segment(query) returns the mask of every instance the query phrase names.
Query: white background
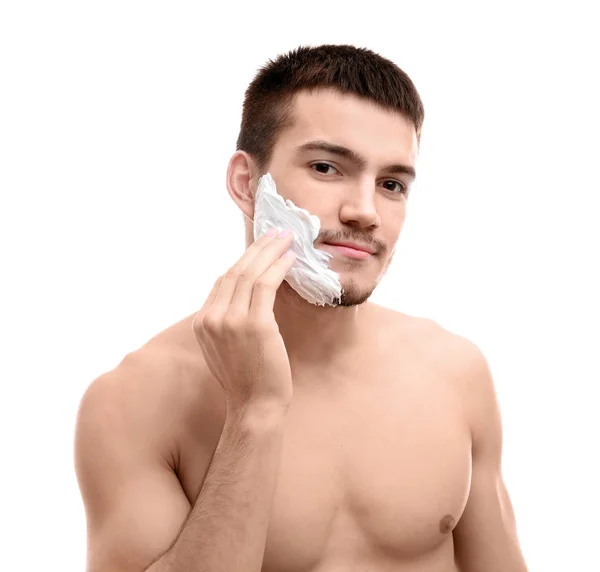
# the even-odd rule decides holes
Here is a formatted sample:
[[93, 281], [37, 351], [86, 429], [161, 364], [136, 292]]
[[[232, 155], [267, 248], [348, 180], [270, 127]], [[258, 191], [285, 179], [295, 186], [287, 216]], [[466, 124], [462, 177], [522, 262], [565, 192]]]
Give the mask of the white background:
[[164, 328], [199, 309], [218, 275], [240, 258], [244, 248], [242, 216], [225, 189], [225, 170], [237, 137], [244, 91], [257, 69], [270, 59], [301, 44], [346, 43], [367, 47], [395, 61], [415, 81], [426, 109], [417, 187], [412, 192], [395, 260], [371, 300], [401, 311], [428, 317], [475, 342], [488, 358], [495, 380], [504, 423], [504, 476], [513, 501], [522, 548], [531, 571], [600, 570], [597, 548], [600, 509], [598, 457], [599, 307], [599, 144], [598, 34], [590, 2], [538, 3], [364, 2], [352, 7], [346, 2], [249, 3], [202, 8], [199, 2], [32, 2], [12, 0], [0, 7], [0, 231], [2, 264], [1, 329], [1, 569], [82, 571], [85, 564], [85, 518], [73, 467], [74, 422], [79, 400], [89, 383]]

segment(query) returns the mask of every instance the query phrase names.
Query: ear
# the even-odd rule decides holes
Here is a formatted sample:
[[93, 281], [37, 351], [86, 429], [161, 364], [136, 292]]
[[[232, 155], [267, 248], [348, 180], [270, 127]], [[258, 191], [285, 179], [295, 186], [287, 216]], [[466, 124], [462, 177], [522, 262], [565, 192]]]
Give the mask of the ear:
[[248, 219], [254, 220], [254, 203], [258, 181], [257, 170], [255, 166], [255, 162], [249, 154], [243, 151], [236, 151], [230, 159], [227, 169], [226, 183], [228, 191], [232, 199]]

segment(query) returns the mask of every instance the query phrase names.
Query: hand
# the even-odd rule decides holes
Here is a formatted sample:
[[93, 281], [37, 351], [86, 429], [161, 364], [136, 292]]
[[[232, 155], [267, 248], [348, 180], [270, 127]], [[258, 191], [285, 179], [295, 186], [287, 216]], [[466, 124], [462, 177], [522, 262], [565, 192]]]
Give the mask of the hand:
[[250, 246], [234, 266], [218, 279], [203, 306], [193, 320], [193, 330], [209, 367], [212, 373], [222, 386], [226, 396], [228, 409], [246, 408], [258, 404], [275, 404], [287, 407], [292, 400], [293, 390], [289, 359], [273, 310], [276, 292], [297, 258], [292, 251], [285, 255], [293, 242], [293, 234], [286, 237], [282, 238], [263, 235]]

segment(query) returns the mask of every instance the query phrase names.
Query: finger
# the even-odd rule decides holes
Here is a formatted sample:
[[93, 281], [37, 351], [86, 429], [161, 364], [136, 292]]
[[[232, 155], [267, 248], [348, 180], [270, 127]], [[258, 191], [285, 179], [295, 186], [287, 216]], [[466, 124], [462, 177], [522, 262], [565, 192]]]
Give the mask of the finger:
[[211, 307], [218, 294], [220, 288], [224, 278], [224, 276], [220, 276], [216, 281], [214, 285], [200, 310], [196, 314], [192, 323], [192, 327], [195, 328], [197, 324], [201, 322], [201, 320], [204, 315]]
[[272, 266], [257, 279], [254, 285], [249, 311], [249, 315], [252, 320], [264, 323], [273, 319], [273, 310], [275, 298], [277, 291], [285, 277], [296, 261], [296, 256], [292, 249], [283, 254]]
[[229, 310], [236, 288], [240, 273], [244, 272], [246, 268], [251, 267], [254, 261], [269, 245], [273, 241], [277, 233], [277, 229], [273, 229], [273, 233], [267, 233], [263, 235], [248, 247], [237, 263], [232, 266], [223, 277], [221, 288], [219, 289], [214, 302], [212, 308], [216, 315], [222, 315]]
[[293, 239], [293, 235], [281, 238], [274, 240], [257, 255], [240, 273], [232, 299], [227, 313], [230, 316], [248, 316], [254, 289], [256, 281], [277, 262], [286, 251], [290, 248]]

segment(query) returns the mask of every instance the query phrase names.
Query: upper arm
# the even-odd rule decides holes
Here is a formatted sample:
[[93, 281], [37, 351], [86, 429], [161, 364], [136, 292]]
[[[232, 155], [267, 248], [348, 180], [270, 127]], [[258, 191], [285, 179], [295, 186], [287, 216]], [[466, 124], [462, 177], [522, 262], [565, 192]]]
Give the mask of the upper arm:
[[464, 397], [471, 427], [472, 439], [472, 472], [470, 492], [465, 509], [453, 533], [456, 561], [461, 572], [476, 572], [483, 570], [490, 572], [526, 572], [527, 568], [520, 549], [513, 509], [502, 475], [502, 424], [499, 406], [490, 369], [482, 352], [470, 341], [467, 345], [462, 371]]
[[116, 388], [114, 377], [107, 373], [91, 383], [81, 401], [77, 417], [75, 436], [75, 468], [84, 504], [87, 523], [87, 572], [142, 572], [171, 547], [190, 510], [190, 505], [172, 468], [161, 456], [149, 434], [151, 427], [139, 422], [139, 417]]

